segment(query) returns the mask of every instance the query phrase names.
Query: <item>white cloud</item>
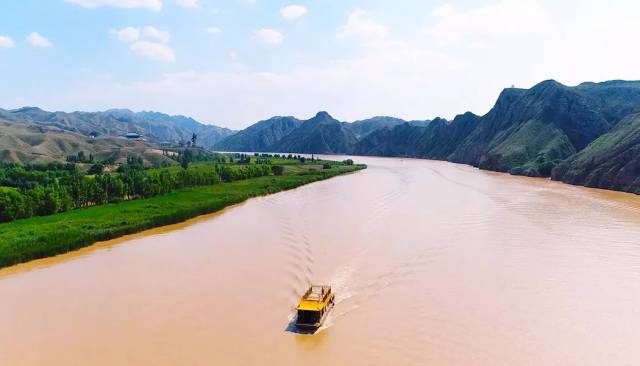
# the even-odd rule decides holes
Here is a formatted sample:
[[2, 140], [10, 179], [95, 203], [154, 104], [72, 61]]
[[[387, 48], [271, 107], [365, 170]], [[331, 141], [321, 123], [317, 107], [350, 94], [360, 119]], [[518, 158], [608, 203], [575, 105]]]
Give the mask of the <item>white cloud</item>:
[[223, 32], [221, 28], [217, 27], [208, 27], [206, 30], [207, 33], [214, 34], [221, 34]]
[[307, 14], [308, 10], [306, 7], [299, 5], [290, 5], [285, 7], [280, 10], [281, 16], [285, 19], [290, 20], [294, 19], [299, 18]]
[[283, 43], [284, 39], [284, 35], [280, 32], [276, 30], [267, 28], [263, 28], [255, 32], [254, 33], [253, 37], [255, 40], [268, 45], [278, 45]]
[[136, 41], [140, 38], [141, 34], [140, 29], [133, 27], [129, 26], [119, 30], [117, 29], [110, 29], [109, 33], [116, 36], [119, 40], [126, 42], [132, 42]]
[[152, 26], [145, 26], [142, 31], [143, 36], [150, 39], [154, 39], [161, 42], [165, 43], [169, 42], [170, 38], [170, 33], [166, 31], [162, 31]]
[[435, 9], [432, 13], [437, 22], [426, 31], [442, 43], [464, 40], [468, 38], [514, 36], [525, 34], [538, 33], [543, 34], [551, 31], [551, 22], [548, 14], [538, 1], [530, 0], [502, 0], [489, 2], [485, 5], [467, 10], [457, 11], [453, 5], [447, 3]]
[[198, 7], [198, 0], [176, 0], [176, 3], [181, 6], [184, 7], [190, 8], [194, 8]]
[[143, 41], [139, 41], [132, 44], [130, 48], [136, 55], [150, 59], [154, 61], [158, 61], [172, 63], [176, 59], [174, 50], [165, 44], [156, 42]]
[[122, 29], [113, 29], [108, 32], [115, 36], [120, 40], [124, 42], [131, 43], [130, 50], [137, 55], [155, 61], [168, 62], [170, 63], [175, 61], [175, 53], [173, 49], [165, 44], [170, 41], [170, 33], [159, 29], [153, 26], [146, 26], [141, 30], [138, 28], [129, 26]]
[[32, 32], [34, 33], [29, 34], [26, 39], [28, 43], [35, 47], [39, 47], [46, 48], [51, 47], [53, 46], [52, 42], [45, 37], [40, 34], [36, 32]]
[[115, 36], [120, 40], [126, 42], [133, 42], [142, 39], [153, 41], [158, 41], [164, 43], [169, 43], [171, 36], [169, 32], [160, 30], [153, 26], [146, 26], [141, 30], [140, 28], [129, 26], [126, 27], [121, 29], [111, 29], [109, 32], [110, 34]]
[[[31, 98], [29, 103], [59, 110], [96, 110], [119, 106], [142, 110], [154, 109], [176, 114], [188, 114], [202, 120], [238, 128], [274, 115], [312, 116], [317, 110], [327, 110], [340, 120], [354, 120], [376, 115], [392, 115], [407, 119], [425, 119], [439, 116], [448, 118], [469, 110], [482, 115], [492, 106], [500, 90], [512, 84], [527, 88], [542, 80], [553, 78], [570, 85], [589, 80], [600, 81], [611, 79], [639, 79], [640, 48], [628, 46], [636, 43], [640, 36], [637, 20], [640, 15], [640, 2], [612, 0], [603, 8], [601, 0], [541, 0], [527, 4], [546, 29], [542, 32], [530, 26], [525, 18], [523, 30], [512, 28], [513, 21], [500, 13], [507, 11], [520, 17], [521, 12], [500, 0], [480, 0], [480, 6], [460, 8], [451, 6], [440, 7], [426, 23], [418, 25], [406, 38], [397, 39], [394, 32], [360, 11], [338, 30], [346, 37], [368, 35], [348, 57], [320, 61], [310, 55], [305, 60], [292, 60], [292, 64], [275, 71], [242, 63], [244, 54], [229, 53], [227, 62], [240, 65], [226, 71], [202, 70], [163, 75], [153, 80], [124, 82], [113, 77], [80, 80], [66, 92], [49, 92], [40, 100]], [[452, 37], [433, 30], [452, 30]], [[499, 26], [485, 20], [488, 16], [498, 20]], [[462, 15], [466, 21], [452, 20]]]
[[157, 11], [161, 10], [163, 5], [162, 0], [64, 0], [67, 2], [76, 4], [86, 8], [94, 8], [104, 6], [116, 7], [121, 8], [146, 8]]
[[382, 39], [387, 37], [389, 31], [388, 27], [375, 21], [370, 18], [368, 13], [361, 9], [356, 9], [349, 14], [347, 22], [344, 26], [340, 27], [338, 34], [338, 38], [347, 38], [351, 37], [369, 40], [374, 39]]
[[9, 48], [14, 46], [14, 43], [12, 38], [8, 36], [0, 36], [0, 47]]

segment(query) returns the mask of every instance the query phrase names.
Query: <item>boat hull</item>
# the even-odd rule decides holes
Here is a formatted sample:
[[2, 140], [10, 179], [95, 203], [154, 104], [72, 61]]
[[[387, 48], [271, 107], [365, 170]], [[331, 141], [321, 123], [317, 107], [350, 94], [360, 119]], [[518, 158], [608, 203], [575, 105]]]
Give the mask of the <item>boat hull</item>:
[[316, 330], [320, 328], [324, 323], [327, 318], [329, 313], [333, 308], [335, 304], [333, 299], [331, 299], [331, 300], [327, 306], [325, 311], [318, 322], [311, 324], [298, 322], [298, 319], [296, 319], [295, 325], [298, 329], [309, 330]]

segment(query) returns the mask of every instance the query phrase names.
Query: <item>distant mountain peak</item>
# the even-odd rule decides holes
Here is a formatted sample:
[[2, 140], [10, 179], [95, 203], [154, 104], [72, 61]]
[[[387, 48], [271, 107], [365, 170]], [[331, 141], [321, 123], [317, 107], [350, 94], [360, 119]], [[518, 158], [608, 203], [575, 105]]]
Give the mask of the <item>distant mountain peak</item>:
[[28, 106], [23, 106], [23, 107], [16, 109], [10, 110], [10, 112], [17, 113], [21, 113], [40, 112], [45, 112], [45, 111], [38, 107]]
[[456, 116], [455, 118], [478, 118], [480, 117], [472, 112], [468, 111], [464, 113]]
[[265, 120], [263, 120], [257, 123], [259, 123], [270, 122], [282, 120], [287, 119], [295, 119], [295, 117], [289, 116], [275, 116]]
[[105, 113], [116, 114], [134, 114], [134, 112], [132, 110], [124, 108], [113, 108], [105, 111]]
[[559, 82], [554, 79], [549, 79], [545, 80], [535, 85], [537, 86], [564, 86], [563, 84]]
[[548, 80], [546, 80], [537, 84], [531, 88], [530, 92], [533, 93], [550, 90], [567, 90], [570, 88], [552, 79]]
[[334, 119], [328, 112], [324, 111], [320, 111], [315, 115], [314, 119]]
[[445, 124], [449, 122], [447, 120], [440, 117], [438, 117], [434, 118], [431, 122], [432, 123], [443, 123]]

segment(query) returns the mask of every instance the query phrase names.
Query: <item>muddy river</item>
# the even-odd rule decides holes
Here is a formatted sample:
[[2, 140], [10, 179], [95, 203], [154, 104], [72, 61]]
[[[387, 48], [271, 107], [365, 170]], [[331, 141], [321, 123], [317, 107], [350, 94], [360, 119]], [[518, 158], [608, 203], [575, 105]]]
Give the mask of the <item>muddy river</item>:
[[[546, 180], [507, 176], [444, 162], [356, 157], [355, 161], [369, 163], [368, 170], [273, 195], [254, 199], [214, 215], [114, 241], [99, 244], [77, 252], [0, 271], [0, 365], [543, 365], [640, 365], [640, 197], [566, 185]], [[290, 332], [294, 307], [309, 283], [332, 284], [337, 302], [324, 327], [313, 336]]]

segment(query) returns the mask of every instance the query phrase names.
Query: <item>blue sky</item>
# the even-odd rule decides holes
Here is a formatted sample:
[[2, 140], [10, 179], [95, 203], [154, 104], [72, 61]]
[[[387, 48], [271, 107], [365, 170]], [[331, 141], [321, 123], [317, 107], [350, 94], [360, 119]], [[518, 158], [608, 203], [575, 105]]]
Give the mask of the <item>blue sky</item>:
[[409, 119], [451, 118], [468, 110], [480, 114], [486, 113], [502, 88], [514, 85], [526, 88], [550, 77], [571, 85], [584, 81], [600, 81], [610, 79], [640, 79], [640, 50], [635, 46], [640, 38], [640, 4], [636, 1], [552, 0], [474, 0], [460, 1], [398, 0], [283, 1], [249, 0], [24, 0], [1, 2], [0, 11], [0, 108], [34, 105], [50, 110], [101, 110], [112, 108], [159, 111], [192, 116], [202, 121], [238, 129], [273, 115], [293, 115], [306, 119], [319, 110], [327, 110], [337, 118], [350, 121], [377, 115], [391, 115]]

